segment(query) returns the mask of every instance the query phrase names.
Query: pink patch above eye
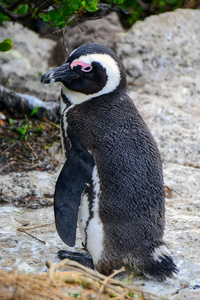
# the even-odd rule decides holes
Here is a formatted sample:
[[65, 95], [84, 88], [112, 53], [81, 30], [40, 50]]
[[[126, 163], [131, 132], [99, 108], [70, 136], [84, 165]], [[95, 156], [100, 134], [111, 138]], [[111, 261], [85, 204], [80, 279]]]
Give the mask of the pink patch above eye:
[[81, 61], [74, 61], [76, 62], [72, 62], [71, 65], [71, 69], [72, 69], [77, 66], [81, 66], [81, 70], [87, 72], [91, 71], [92, 67], [91, 64], [85, 63]]

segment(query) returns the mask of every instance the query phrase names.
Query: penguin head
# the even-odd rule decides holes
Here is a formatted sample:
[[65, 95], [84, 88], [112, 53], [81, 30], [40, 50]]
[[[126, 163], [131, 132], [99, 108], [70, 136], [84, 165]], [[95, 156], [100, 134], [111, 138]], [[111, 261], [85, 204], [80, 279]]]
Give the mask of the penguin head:
[[41, 79], [42, 83], [46, 84], [54, 82], [61, 82], [64, 86], [64, 92], [72, 104], [77, 104], [95, 97], [110, 93], [118, 89], [124, 89], [126, 86], [126, 77], [124, 68], [122, 63], [115, 53], [109, 48], [105, 46], [93, 43], [89, 43], [81, 46], [72, 52], [64, 64], [44, 74]]

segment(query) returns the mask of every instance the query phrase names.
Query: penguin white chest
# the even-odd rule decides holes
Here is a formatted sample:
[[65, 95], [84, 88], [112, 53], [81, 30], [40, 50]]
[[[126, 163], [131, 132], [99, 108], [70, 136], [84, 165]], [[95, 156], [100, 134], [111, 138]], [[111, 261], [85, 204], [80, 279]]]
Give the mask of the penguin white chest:
[[103, 251], [103, 242], [104, 238], [103, 229], [103, 225], [100, 219], [99, 212], [99, 200], [101, 192], [100, 183], [97, 167], [95, 166], [93, 170], [92, 176], [93, 196], [91, 203], [89, 203], [89, 196], [87, 193], [83, 193], [81, 198], [81, 202], [79, 212], [79, 226], [83, 242], [86, 246], [93, 259], [94, 265], [96, 265], [101, 258]]

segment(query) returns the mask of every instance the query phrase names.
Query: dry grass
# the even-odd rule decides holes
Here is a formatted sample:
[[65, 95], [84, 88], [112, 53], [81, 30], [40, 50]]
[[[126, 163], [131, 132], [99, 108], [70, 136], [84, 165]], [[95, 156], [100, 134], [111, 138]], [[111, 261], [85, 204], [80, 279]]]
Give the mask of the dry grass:
[[56, 300], [79, 299], [88, 300], [97, 299], [95, 300], [112, 299], [116, 300], [119, 299], [150, 299], [150, 295], [146, 296], [141, 292], [135, 290], [125, 285], [112, 277], [123, 271], [123, 269], [116, 271], [111, 275], [107, 277], [95, 271], [89, 269], [73, 261], [67, 259], [55, 264], [49, 261], [45, 264], [49, 267], [49, 271], [43, 274], [25, 274], [18, 271], [10, 271], [0, 270], [0, 299], [7, 300], [28, 300], [49, 299]]

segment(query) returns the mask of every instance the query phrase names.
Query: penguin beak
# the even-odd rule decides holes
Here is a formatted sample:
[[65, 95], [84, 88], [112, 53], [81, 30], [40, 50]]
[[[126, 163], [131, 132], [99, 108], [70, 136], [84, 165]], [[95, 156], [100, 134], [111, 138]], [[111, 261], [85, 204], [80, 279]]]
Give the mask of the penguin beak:
[[73, 78], [78, 77], [78, 74], [73, 71], [70, 67], [69, 63], [67, 62], [64, 63], [64, 64], [59, 67], [57, 67], [46, 73], [41, 77], [41, 83], [46, 84], [53, 83], [51, 82], [56, 82], [69, 83]]

